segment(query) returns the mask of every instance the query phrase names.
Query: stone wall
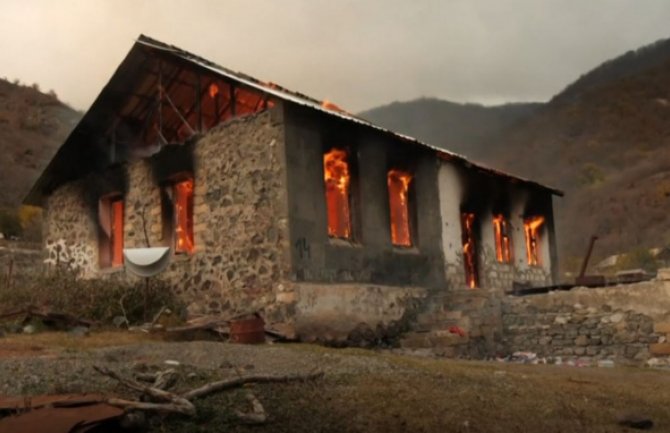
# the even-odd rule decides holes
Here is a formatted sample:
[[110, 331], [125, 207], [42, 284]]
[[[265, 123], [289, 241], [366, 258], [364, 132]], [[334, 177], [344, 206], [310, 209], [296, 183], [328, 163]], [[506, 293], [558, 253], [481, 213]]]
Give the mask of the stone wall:
[[612, 359], [634, 361], [644, 361], [653, 356], [670, 354], [669, 348], [665, 346], [665, 327], [670, 311], [670, 281], [657, 280], [648, 282], [595, 289], [579, 288], [568, 291], [522, 297], [506, 297], [502, 303], [503, 321], [503, 352], [508, 354], [517, 351], [530, 351], [546, 357]]
[[[264, 309], [268, 320], [283, 320], [289, 313], [290, 302], [275, 302], [283, 280], [288, 274], [288, 219], [286, 202], [284, 150], [284, 134], [279, 109], [235, 119], [215, 128], [195, 144], [194, 153], [195, 168], [194, 219], [195, 253], [191, 256], [177, 256], [162, 277], [170, 280], [188, 302], [191, 314], [232, 314], [253, 312]], [[140, 190], [134, 196], [132, 186], [128, 196], [140, 200], [145, 194]], [[150, 229], [155, 237], [160, 231], [160, 226]], [[149, 214], [161, 213], [154, 205]]]
[[[461, 234], [461, 212], [466, 205], [476, 214], [480, 229], [476, 234], [478, 271], [480, 288], [489, 289], [506, 292], [511, 291], [513, 282], [526, 282], [536, 286], [549, 285], [553, 282], [553, 274], [556, 268], [553, 238], [553, 225], [551, 215], [551, 197], [548, 192], [531, 191], [520, 186], [506, 185], [501, 187], [500, 181], [463, 168], [456, 164], [446, 161], [441, 163], [438, 174], [439, 200], [442, 223], [442, 248], [444, 252], [444, 267], [447, 280], [447, 285], [450, 289], [466, 287]], [[547, 223], [542, 226], [540, 248], [541, 255], [540, 266], [528, 266], [526, 258], [523, 218], [532, 202], [547, 202], [544, 206]], [[493, 210], [496, 203], [506, 203], [511, 233], [512, 263], [498, 263], [495, 256], [495, 241], [493, 229]]]
[[[194, 253], [174, 255], [168, 269], [156, 277], [169, 282], [187, 303], [190, 314], [241, 314], [265, 309], [269, 320], [283, 320], [290, 314], [291, 302], [276, 301], [278, 290], [288, 273], [288, 240], [284, 150], [284, 135], [280, 107], [272, 110], [231, 120], [212, 129], [193, 144], [194, 178]], [[97, 230], [94, 214], [87, 202], [82, 180], [62, 185], [48, 199], [45, 215], [45, 246], [49, 255], [48, 262], [66, 261], [87, 277], [126, 276], [123, 268], [99, 269], [97, 257]], [[124, 248], [167, 245], [163, 235], [160, 190], [160, 178], [151, 159], [138, 159], [124, 164], [127, 187], [124, 197]]]
[[0, 288], [8, 287], [16, 287], [25, 277], [38, 274], [44, 271], [43, 260], [43, 253], [37, 246], [14, 241], [10, 241], [0, 240]]
[[[556, 265], [553, 238], [553, 225], [551, 215], [551, 196], [546, 192], [533, 191], [518, 185], [509, 185], [495, 178], [474, 172], [449, 161], [442, 161], [438, 173], [439, 201], [442, 224], [441, 242], [444, 255], [443, 267], [447, 282], [443, 290], [430, 293], [424, 303], [424, 310], [420, 312], [410, 334], [401, 342], [405, 348], [427, 350], [441, 355], [479, 358], [494, 357], [503, 350], [503, 299], [506, 293], [511, 292], [514, 282], [528, 283], [535, 286], [551, 285]], [[472, 290], [466, 286], [461, 230], [461, 213], [465, 208], [475, 213], [479, 224], [476, 236], [479, 285]], [[526, 258], [523, 217], [531, 207], [544, 209], [547, 222], [541, 233], [541, 259], [539, 266], [528, 266]], [[494, 205], [506, 202], [512, 241], [512, 263], [501, 263], [496, 260], [493, 221]], [[539, 202], [545, 207], [535, 206]]]
[[49, 267], [65, 267], [77, 272], [84, 277], [94, 276], [98, 270], [98, 260], [97, 233], [90, 205], [86, 201], [86, 196], [83, 179], [68, 183], [55, 190], [47, 199], [45, 205], [43, 234], [45, 253], [45, 264]]
[[377, 341], [389, 341], [397, 339], [402, 332], [408, 329], [426, 297], [427, 290], [422, 288], [355, 284], [326, 284], [290, 283], [295, 294], [296, 323], [295, 330], [300, 339], [308, 341], [315, 340], [334, 342], [346, 342], [365, 345]]

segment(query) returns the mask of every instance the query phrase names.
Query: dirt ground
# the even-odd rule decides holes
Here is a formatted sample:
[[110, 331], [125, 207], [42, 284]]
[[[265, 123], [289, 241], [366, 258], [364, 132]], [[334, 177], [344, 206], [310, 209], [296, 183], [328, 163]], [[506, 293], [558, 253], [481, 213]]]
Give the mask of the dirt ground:
[[212, 341], [165, 342], [140, 334], [118, 333], [95, 333], [86, 337], [75, 337], [62, 333], [43, 333], [30, 336], [9, 336], [0, 338], [0, 395], [33, 395], [37, 394], [98, 391], [118, 395], [127, 392], [93, 371], [92, 365], [103, 365], [129, 375], [137, 368], [165, 369], [167, 360], [178, 361], [182, 378], [175, 388], [184, 390], [209, 381], [247, 373], [285, 374], [324, 371], [324, 378], [312, 382], [250, 386], [270, 415], [269, 423], [261, 426], [242, 425], [233, 413], [235, 409], [245, 410], [244, 389], [213, 396], [197, 402], [198, 416], [192, 420], [173, 416], [153, 418], [149, 432], [544, 432], [614, 432], [635, 431], [617, 424], [619, 419], [631, 416], [651, 419], [654, 423], [653, 431], [670, 431], [670, 371], [633, 368], [580, 368], [564, 366], [526, 365], [433, 359], [356, 349], [332, 349], [306, 344], [270, 344], [255, 346], [236, 345]]

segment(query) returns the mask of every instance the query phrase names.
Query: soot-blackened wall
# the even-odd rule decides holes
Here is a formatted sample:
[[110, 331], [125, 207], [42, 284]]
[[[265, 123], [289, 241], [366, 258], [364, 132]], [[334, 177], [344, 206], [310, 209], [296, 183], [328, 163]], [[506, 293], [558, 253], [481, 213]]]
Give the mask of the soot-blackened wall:
[[[286, 144], [292, 271], [294, 281], [321, 282], [351, 282], [393, 285], [409, 285], [437, 289], [444, 287], [443, 257], [440, 240], [440, 214], [438, 205], [437, 174], [438, 164], [432, 152], [403, 141], [329, 115], [286, 104], [285, 110]], [[324, 179], [323, 154], [333, 147], [342, 147], [349, 151], [352, 175], [352, 242], [328, 237]], [[410, 190], [410, 208], [413, 215], [413, 246], [409, 248], [394, 247], [391, 241], [387, 173], [390, 168], [406, 169], [414, 174]]]

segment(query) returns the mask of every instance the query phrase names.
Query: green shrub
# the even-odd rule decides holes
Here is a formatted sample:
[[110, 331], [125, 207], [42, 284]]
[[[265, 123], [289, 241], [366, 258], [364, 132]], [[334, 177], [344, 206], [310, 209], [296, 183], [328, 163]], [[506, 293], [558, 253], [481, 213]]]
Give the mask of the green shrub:
[[643, 269], [652, 272], [657, 269], [657, 264], [655, 258], [647, 248], [638, 248], [634, 250], [622, 255], [617, 262], [617, 268], [621, 270], [634, 269]]

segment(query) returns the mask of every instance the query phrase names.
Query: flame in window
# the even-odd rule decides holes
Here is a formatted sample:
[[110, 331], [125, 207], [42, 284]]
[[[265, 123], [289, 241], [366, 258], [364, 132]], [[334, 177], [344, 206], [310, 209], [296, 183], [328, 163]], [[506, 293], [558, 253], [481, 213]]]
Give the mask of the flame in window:
[[532, 216], [524, 219], [524, 227], [526, 243], [527, 259], [529, 265], [540, 265], [540, 229], [546, 219], [542, 216]]
[[349, 239], [351, 236], [350, 204], [349, 199], [350, 178], [348, 156], [346, 151], [334, 148], [324, 155], [324, 173], [328, 222], [328, 236]]
[[123, 238], [124, 234], [123, 225], [123, 217], [124, 209], [123, 200], [119, 199], [111, 201], [111, 244], [112, 260], [111, 262], [112, 266], [123, 266]]
[[508, 222], [502, 214], [497, 214], [493, 216], [493, 222], [495, 239], [496, 253], [496, 258], [499, 263], [511, 263], [512, 259], [511, 252], [511, 240], [509, 234]]
[[175, 203], [175, 233], [176, 237], [175, 244], [175, 252], [180, 253], [192, 253], [194, 248], [193, 223], [193, 179], [188, 179], [175, 183], [174, 187]]
[[477, 255], [474, 231], [475, 213], [463, 213], [461, 217], [463, 254], [466, 279], [466, 284], [471, 288], [475, 288], [478, 286]]
[[412, 177], [409, 173], [395, 169], [389, 171], [387, 178], [389, 196], [390, 212], [391, 238], [393, 245], [404, 246], [408, 247], [412, 245], [411, 239], [409, 219], [408, 197], [409, 187]]
[[215, 83], [211, 83], [208, 89], [208, 93], [210, 98], [214, 98], [219, 92], [219, 86]]

